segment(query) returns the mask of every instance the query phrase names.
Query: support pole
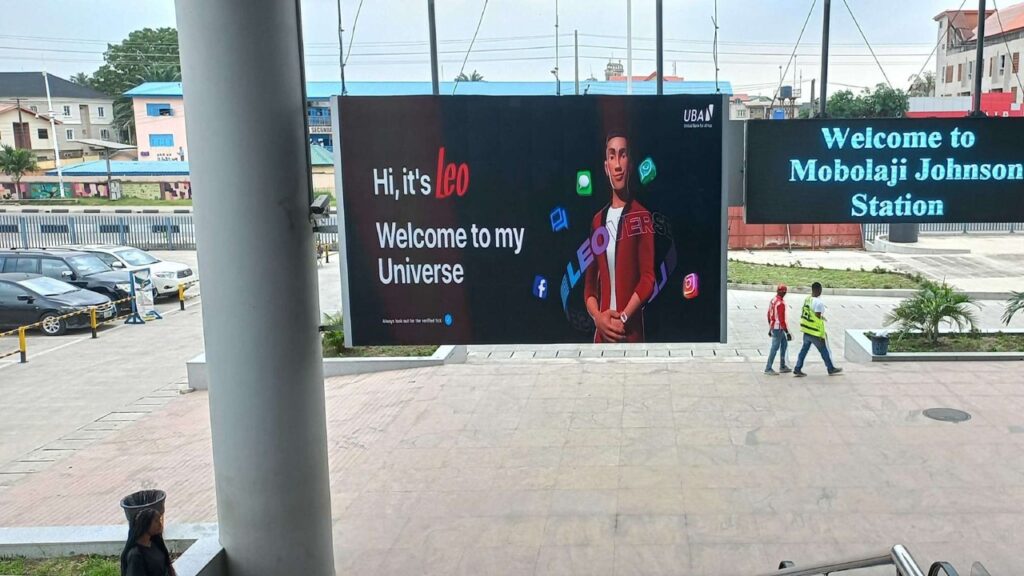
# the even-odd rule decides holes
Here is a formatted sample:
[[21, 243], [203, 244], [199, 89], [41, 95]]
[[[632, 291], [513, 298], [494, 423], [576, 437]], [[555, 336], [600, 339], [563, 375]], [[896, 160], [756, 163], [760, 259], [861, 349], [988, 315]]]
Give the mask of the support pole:
[[553, 72], [556, 83], [556, 95], [561, 95], [560, 87], [559, 50], [559, 27], [558, 0], [555, 0], [555, 66]]
[[59, 142], [54, 117], [55, 113], [52, 104], [48, 73], [44, 71], [43, 75], [46, 92], [48, 111], [50, 122], [52, 139], [55, 156], [55, 165], [58, 177], [59, 187], [59, 194], [61, 198], [65, 198], [62, 162], [60, 157]]
[[[219, 533], [230, 576], [335, 575], [322, 362], [318, 331], [318, 289], [310, 209], [311, 176], [309, 171], [299, 0], [175, 0], [191, 162], [198, 255], [208, 309], [203, 318]], [[268, 279], [267, 266], [279, 273]]]
[[626, 20], [627, 24], [627, 58], [626, 73], [627, 77], [626, 82], [626, 91], [630, 96], [632, 93], [632, 55], [631, 12], [631, 0], [626, 0], [627, 10], [627, 16]]
[[827, 96], [827, 92], [829, 48], [830, 10], [831, 0], [824, 0], [823, 17], [822, 42], [821, 71], [821, 81], [819, 101], [819, 110], [818, 117], [826, 117]]
[[575, 87], [575, 95], [579, 95], [579, 57], [578, 30], [574, 30], [574, 65]]
[[981, 108], [982, 76], [984, 69], [984, 51], [986, 8], [986, 0], [979, 0], [976, 55], [974, 81], [974, 87], [972, 97], [972, 103], [971, 116], [985, 116]]
[[662, 0], [656, 0], [656, 92], [658, 96], [663, 94], [664, 71], [663, 54], [663, 7]]
[[428, 0], [429, 37], [430, 41], [431, 70], [432, 84], [432, 92], [435, 96], [439, 95], [438, 62], [438, 57], [436, 31], [435, 10], [434, 0]]
[[341, 0], [337, 0], [338, 30], [339, 54], [339, 60], [341, 87], [341, 94], [346, 95], [347, 93], [344, 67], [345, 69], [345, 58], [343, 38], [342, 2]]

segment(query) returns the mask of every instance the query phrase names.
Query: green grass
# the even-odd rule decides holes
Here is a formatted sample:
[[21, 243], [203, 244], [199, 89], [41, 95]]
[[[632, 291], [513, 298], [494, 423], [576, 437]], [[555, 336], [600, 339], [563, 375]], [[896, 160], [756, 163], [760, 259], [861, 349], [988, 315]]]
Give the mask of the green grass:
[[337, 356], [344, 357], [424, 357], [432, 355], [437, 349], [437, 346], [364, 346], [360, 347], [344, 347]]
[[116, 200], [89, 197], [87, 198], [78, 198], [26, 200], [11, 201], [7, 204], [30, 206], [34, 207], [53, 206], [154, 206], [179, 207], [192, 207], [192, 200], [161, 200], [130, 198], [123, 198]]
[[774, 286], [781, 283], [791, 287], [809, 287], [815, 280], [827, 288], [878, 289], [915, 289], [920, 287], [920, 278], [876, 268], [872, 270], [839, 270], [819, 268], [806, 268], [798, 266], [788, 266], [747, 263], [730, 259], [728, 263], [728, 281], [732, 283]]
[[904, 352], [1024, 352], [1024, 334], [967, 332], [963, 333], [943, 334], [936, 343], [932, 343], [921, 334], [890, 335], [889, 353]]
[[8, 576], [12, 575], [19, 576], [119, 576], [120, 572], [119, 559], [115, 557], [87, 556], [76, 556], [72, 557], [40, 560], [34, 560], [18, 558], [8, 559], [0, 559], [0, 575]]

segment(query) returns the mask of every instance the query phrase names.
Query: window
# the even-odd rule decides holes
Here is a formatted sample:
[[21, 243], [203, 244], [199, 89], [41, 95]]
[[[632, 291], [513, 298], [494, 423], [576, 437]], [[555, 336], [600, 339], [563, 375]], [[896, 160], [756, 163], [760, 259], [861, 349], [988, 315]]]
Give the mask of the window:
[[41, 274], [48, 277], [56, 279], [64, 279], [63, 272], [72, 273], [71, 268], [61, 260], [53, 259], [43, 259], [41, 262]]
[[97, 115], [100, 119], [105, 117], [105, 110], [103, 106], [99, 106], [98, 108], [97, 106]]
[[994, 68], [994, 57], [990, 57], [989, 62], [989, 69], [988, 74], [990, 77], [993, 76]]
[[1011, 87], [1011, 94], [1012, 92], [1014, 103], [1017, 99], [1018, 89], [1015, 85], [1014, 87]]
[[28, 108], [33, 112], [38, 112], [38, 108], [36, 105], [32, 105]]
[[747, 110], [743, 108], [740, 108], [736, 110], [736, 118], [746, 118], [747, 116]]
[[47, 296], [57, 296], [78, 291], [75, 286], [47, 277], [37, 277], [17, 282], [21, 285], [37, 293]]
[[107, 129], [102, 129], [101, 132], [101, 139], [105, 140], [109, 140], [110, 138], [110, 131]]
[[110, 267], [114, 269], [115, 263], [120, 262], [117, 258], [110, 254], [104, 253], [93, 253]]
[[149, 137], [149, 143], [150, 147], [174, 147], [174, 139], [173, 134], [151, 134]]
[[93, 254], [68, 257], [67, 262], [79, 276], [86, 276], [98, 273], [111, 271], [113, 269]]
[[0, 282], [0, 301], [13, 302], [17, 302], [17, 297], [26, 294], [22, 289], [14, 285], [4, 282]]
[[147, 116], [173, 116], [170, 104], [166, 103], [146, 103]]
[[998, 75], [1003, 76], [1006, 72], [1006, 63], [1007, 61], [1006, 54], [999, 55]]
[[71, 107], [68, 105], [64, 105], [63, 108], [62, 112], [64, 117], [70, 117], [71, 115]]
[[66, 138], [69, 142], [75, 139], [74, 129], [66, 129]]
[[963, 78], [963, 65], [962, 63], [957, 65], [957, 80], [958, 82], [962, 82]]
[[967, 63], [967, 77], [968, 81], [973, 79], [973, 74], [974, 68], [975, 66], [973, 61]]
[[945, 82], [950, 84], [953, 80], [953, 69], [952, 65], [948, 65], [946, 66], [945, 75]]
[[1019, 52], [1013, 54], [1012, 59], [1012, 73], [1017, 74], [1019, 71], [1019, 66], [1020, 56]]
[[37, 138], [40, 139], [47, 139], [49, 138], [48, 134], [48, 130], [44, 128], [40, 128], [38, 129], [37, 130]]
[[25, 257], [15, 258], [8, 257], [5, 263], [4, 272], [9, 273], [38, 273], [38, 259]]

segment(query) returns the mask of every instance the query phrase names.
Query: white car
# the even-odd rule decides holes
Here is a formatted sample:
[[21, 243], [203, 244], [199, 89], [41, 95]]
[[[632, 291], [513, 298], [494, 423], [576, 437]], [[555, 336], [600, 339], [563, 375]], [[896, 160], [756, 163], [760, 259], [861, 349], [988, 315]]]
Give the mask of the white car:
[[177, 295], [179, 284], [189, 284], [199, 280], [190, 266], [180, 263], [161, 260], [151, 254], [140, 249], [128, 246], [106, 245], [80, 245], [66, 248], [95, 254], [112, 268], [132, 271], [150, 268], [152, 280], [157, 296], [164, 296]]

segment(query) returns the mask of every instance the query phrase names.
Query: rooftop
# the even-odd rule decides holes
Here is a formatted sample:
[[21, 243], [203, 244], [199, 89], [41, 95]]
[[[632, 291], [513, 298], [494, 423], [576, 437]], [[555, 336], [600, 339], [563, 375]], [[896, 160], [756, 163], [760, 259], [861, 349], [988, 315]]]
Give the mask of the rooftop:
[[[985, 37], [988, 38], [1002, 34], [1019, 30], [1024, 29], [1024, 3], [1020, 3], [994, 12], [985, 19]], [[977, 36], [977, 27], [972, 32], [972, 38]]]
[[[455, 92], [459, 95], [527, 96], [555, 94], [555, 82], [501, 82], [482, 81], [478, 82], [460, 82]], [[389, 81], [385, 82], [346, 82], [347, 94], [354, 96], [422, 95], [431, 94], [431, 83], [427, 81]], [[717, 92], [732, 94], [731, 84], [726, 81], [718, 82], [718, 91], [714, 81], [665, 81], [663, 90], [667, 94], [712, 94]], [[131, 97], [182, 97], [182, 86], [180, 82], [143, 83], [124, 94]], [[626, 95], [626, 83], [622, 81], [580, 81], [580, 94]], [[324, 100], [341, 93], [340, 82], [307, 82], [307, 98], [311, 100]], [[633, 83], [633, 93], [639, 95], [656, 94], [656, 85], [653, 81]], [[439, 87], [442, 95], [451, 95], [455, 86], [455, 82], [442, 82]], [[574, 94], [574, 82], [561, 81], [562, 95]]]
[[[0, 97], [7, 98], [11, 97], [46, 98], [46, 88], [42, 72], [0, 72]], [[111, 99], [111, 97], [89, 87], [77, 84], [48, 73], [51, 98]]]

